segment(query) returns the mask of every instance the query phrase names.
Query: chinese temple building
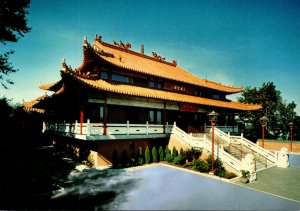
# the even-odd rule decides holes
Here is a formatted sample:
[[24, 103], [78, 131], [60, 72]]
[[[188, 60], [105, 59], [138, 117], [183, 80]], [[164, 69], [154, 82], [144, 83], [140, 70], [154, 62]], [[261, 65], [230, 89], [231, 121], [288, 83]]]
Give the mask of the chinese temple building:
[[94, 150], [101, 154], [108, 164], [112, 158], [112, 151], [117, 150], [136, 151], [138, 147], [158, 145], [162, 143], [167, 144], [174, 123], [185, 132], [204, 132], [206, 124], [209, 124], [207, 113], [214, 110], [220, 114], [218, 118], [218, 125], [234, 125], [234, 114], [241, 112], [260, 110], [262, 105], [246, 104], [231, 101], [226, 98], [227, 95], [243, 92], [243, 88], [224, 85], [198, 77], [179, 67], [176, 60], [170, 62], [155, 52], [150, 56], [145, 54], [143, 44], [139, 53], [131, 50], [131, 44], [122, 42], [111, 44], [103, 41], [101, 36], [96, 35], [94, 43], [90, 44], [85, 37], [83, 47], [83, 60], [81, 65], [75, 69], [67, 65], [66, 61], [62, 59], [61, 79], [55, 82], [41, 85], [41, 89], [54, 92], [51, 96], [46, 95], [24, 105], [27, 109], [37, 110], [45, 115], [44, 131], [51, 131], [69, 138], [79, 140], [92, 141], [98, 144], [93, 144]]

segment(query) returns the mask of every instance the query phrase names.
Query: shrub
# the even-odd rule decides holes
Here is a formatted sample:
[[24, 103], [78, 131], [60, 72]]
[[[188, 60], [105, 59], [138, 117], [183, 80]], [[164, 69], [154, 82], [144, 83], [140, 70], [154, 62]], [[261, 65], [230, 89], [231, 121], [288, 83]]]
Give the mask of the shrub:
[[210, 169], [208, 163], [205, 162], [198, 159], [196, 161], [195, 159], [192, 163], [192, 169], [197, 171], [204, 172], [208, 172]]
[[226, 171], [221, 160], [218, 158], [217, 158], [215, 162], [215, 171], [214, 175], [222, 177], [225, 177]]
[[175, 146], [174, 146], [172, 152], [172, 156], [174, 160], [178, 155], [178, 152]]
[[149, 164], [151, 161], [150, 153], [149, 148], [147, 145], [145, 152], [145, 160], [146, 164]]
[[186, 161], [186, 155], [183, 149], [184, 148], [180, 148], [180, 154], [182, 158], [182, 162], [184, 163], [182, 163], [183, 165]]
[[142, 147], [139, 147], [138, 150], [138, 162], [137, 160], [138, 164], [139, 165], [143, 165], [145, 163], [144, 160], [143, 152]]
[[169, 148], [168, 147], [167, 145], [165, 148], [165, 157], [167, 154], [171, 154], [171, 152]]
[[179, 165], [183, 165], [185, 163], [185, 159], [183, 159], [183, 156], [179, 155], [175, 158], [174, 157], [174, 162], [173, 160], [174, 164]]
[[158, 156], [157, 151], [155, 145], [152, 149], [152, 161], [154, 162], [158, 162]]
[[94, 157], [91, 153], [87, 158], [87, 165], [91, 167], [94, 166], [95, 162]]
[[164, 159], [164, 153], [163, 148], [161, 145], [159, 148], [159, 161], [163, 161]]
[[172, 162], [173, 160], [173, 158], [171, 154], [169, 152], [166, 156], [165, 160], [168, 162]]
[[165, 153], [165, 160], [168, 162], [172, 162], [173, 160], [173, 158], [171, 152], [168, 147], [169, 146], [166, 146]]
[[[214, 162], [214, 171], [215, 169], [214, 175], [222, 177], [225, 177], [226, 170], [225, 169], [222, 162], [218, 157]], [[209, 166], [209, 169], [213, 168], [212, 167], [212, 157], [210, 154], [207, 159], [207, 162]]]
[[186, 158], [190, 163], [192, 160], [199, 159], [200, 155], [201, 157], [202, 151], [202, 150], [194, 148], [191, 148], [189, 149], [185, 152]]

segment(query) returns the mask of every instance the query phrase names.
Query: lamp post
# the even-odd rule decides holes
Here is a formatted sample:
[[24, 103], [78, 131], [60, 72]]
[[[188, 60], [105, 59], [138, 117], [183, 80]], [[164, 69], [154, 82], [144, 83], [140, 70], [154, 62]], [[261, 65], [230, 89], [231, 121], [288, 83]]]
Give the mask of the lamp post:
[[290, 128], [290, 147], [292, 153], [292, 134], [293, 126], [293, 122], [291, 122], [288, 124]]
[[217, 120], [217, 116], [220, 115], [214, 111], [213, 111], [209, 113], [208, 112], [209, 121], [211, 122], [212, 130], [212, 166], [211, 173], [214, 174], [214, 127]]
[[262, 148], [264, 148], [264, 129], [267, 124], [268, 118], [265, 116], [264, 116], [260, 118], [260, 123], [262, 126]]

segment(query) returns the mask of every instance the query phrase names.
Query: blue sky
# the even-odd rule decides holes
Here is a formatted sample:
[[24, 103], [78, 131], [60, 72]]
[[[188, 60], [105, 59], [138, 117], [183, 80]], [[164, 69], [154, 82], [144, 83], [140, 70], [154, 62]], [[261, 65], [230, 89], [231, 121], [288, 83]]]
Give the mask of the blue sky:
[[[39, 84], [51, 82], [60, 79], [61, 59], [66, 58], [67, 64], [77, 68], [82, 61], [82, 47], [84, 35], [92, 43], [96, 33], [101, 34], [104, 41], [111, 43], [115, 40], [130, 41], [133, 50], [140, 51], [141, 44], [145, 44], [145, 53], [150, 55], [153, 50], [163, 56], [169, 61], [176, 59], [179, 66], [200, 77], [230, 85], [258, 87], [264, 82], [273, 82], [282, 93], [282, 97], [289, 102], [294, 101], [297, 105], [296, 112], [300, 115], [300, 0], [262, 0], [258, 1], [252, 0], [219, 1], [183, 0], [148, 0], [129, 0], [125, 1], [113, 0], [66, 0], [62, 1], [54, 0], [32, 0], [28, 18], [32, 31], [20, 39], [18, 43], [7, 44], [4, 49], [12, 49], [16, 52], [11, 58], [11, 63], [20, 70], [9, 77], [16, 83], [7, 90], [0, 88], [0, 94], [12, 98], [16, 102], [29, 101], [45, 93], [38, 89]], [[232, 100], [237, 96], [231, 96]]]

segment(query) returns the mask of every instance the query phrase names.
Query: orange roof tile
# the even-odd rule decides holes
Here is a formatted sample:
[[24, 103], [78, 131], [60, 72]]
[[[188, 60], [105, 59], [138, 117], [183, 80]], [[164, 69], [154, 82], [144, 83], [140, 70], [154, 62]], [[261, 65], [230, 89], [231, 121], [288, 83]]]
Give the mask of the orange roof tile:
[[140, 87], [124, 84], [112, 84], [105, 81], [101, 79], [97, 80], [92, 80], [83, 78], [77, 75], [77, 73], [67, 68], [65, 72], [62, 72], [62, 74], [65, 74], [71, 77], [88, 86], [96, 89], [113, 93], [128, 95], [142, 97], [157, 99], [179, 102], [192, 103], [202, 105], [233, 109], [246, 111], [262, 109], [261, 105], [248, 104], [244, 104], [236, 102], [230, 102], [204, 98], [200, 97], [177, 93], [166, 91]]
[[[128, 50], [100, 41], [96, 39], [93, 46], [88, 48], [96, 52], [99, 57], [107, 62], [119, 67], [125, 68], [133, 71], [153, 76], [161, 77], [167, 79], [173, 80], [199, 86], [230, 93], [237, 93], [242, 91], [244, 88], [240, 87], [227, 86], [198, 77], [171, 63], [163, 61], [160, 62], [149, 56]], [[114, 55], [114, 57], [105, 55], [105, 53], [109, 53]]]

